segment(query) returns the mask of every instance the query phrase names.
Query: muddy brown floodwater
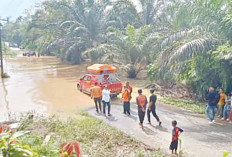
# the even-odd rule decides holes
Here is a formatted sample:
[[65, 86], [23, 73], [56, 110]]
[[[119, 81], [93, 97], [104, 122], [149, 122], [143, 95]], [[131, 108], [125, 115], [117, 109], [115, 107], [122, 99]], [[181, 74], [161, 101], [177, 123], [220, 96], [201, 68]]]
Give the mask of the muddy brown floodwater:
[[[4, 69], [11, 77], [4, 80], [0, 79], [0, 111], [2, 111], [0, 115], [0, 121], [9, 120], [10, 116], [19, 115], [17, 114], [28, 112], [33, 112], [47, 114], [58, 114], [66, 116], [69, 116], [81, 109], [84, 109], [93, 106], [93, 102], [88, 95], [79, 92], [76, 88], [76, 83], [77, 79], [81, 77], [86, 73], [86, 69], [87, 65], [71, 65], [63, 63], [58, 58], [54, 57], [22, 57], [21, 53], [17, 57], [11, 58], [7, 58], [6, 60]], [[137, 80], [138, 84], [141, 81]], [[134, 84], [137, 81], [133, 81]]]
[[77, 78], [81, 77], [85, 72], [86, 66], [77, 66], [65, 64], [62, 64], [58, 58], [54, 57], [21, 57], [20, 56], [13, 58], [7, 58], [5, 65], [5, 71], [11, 76], [8, 79], [0, 80], [0, 110], [5, 112], [1, 112], [0, 119], [1, 121], [7, 119], [9, 114], [17, 114], [23, 112], [33, 111], [34, 112], [55, 114], [56, 113], [65, 113], [70, 114], [77, 109], [85, 108], [91, 106], [92, 102], [88, 96], [77, 91], [76, 86], [76, 82]]

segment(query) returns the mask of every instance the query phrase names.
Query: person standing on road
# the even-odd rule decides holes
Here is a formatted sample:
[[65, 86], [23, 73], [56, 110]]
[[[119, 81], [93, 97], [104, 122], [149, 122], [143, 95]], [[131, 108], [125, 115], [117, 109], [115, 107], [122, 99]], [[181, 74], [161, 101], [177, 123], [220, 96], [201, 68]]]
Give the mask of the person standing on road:
[[133, 90], [128, 81], [125, 83], [125, 84], [128, 90], [129, 90], [130, 96], [130, 98]]
[[102, 95], [103, 109], [103, 114], [107, 115], [106, 114], [106, 110], [105, 112], [106, 106], [107, 104], [108, 108], [108, 116], [111, 116], [110, 111], [111, 106], [110, 101], [110, 90], [107, 89], [107, 85], [105, 85], [103, 90], [102, 91]]
[[131, 96], [130, 98], [130, 93], [129, 89], [125, 86], [122, 94], [123, 108], [123, 113], [126, 114], [130, 115], [130, 102]]
[[[214, 87], [209, 87], [209, 93], [207, 94], [207, 98], [208, 102], [205, 112], [210, 121], [210, 123], [214, 123], [215, 122], [214, 117], [215, 119], [215, 109], [217, 105], [219, 99], [219, 95], [214, 89]], [[211, 110], [211, 115], [210, 113]]]
[[[91, 98], [94, 99], [95, 106], [96, 108], [96, 113], [97, 111], [98, 113], [100, 108], [100, 112], [101, 112], [101, 103], [102, 91], [100, 87], [99, 87], [97, 82], [94, 83], [96, 84], [92, 87], [91, 92]], [[99, 109], [98, 109], [98, 105], [99, 105]]]
[[172, 122], [172, 128], [173, 126], [172, 135], [172, 141], [170, 145], [169, 149], [172, 150], [172, 155], [174, 152], [177, 156], [178, 143], [178, 140], [179, 136], [183, 131], [181, 128], [177, 127], [177, 121], [175, 120], [173, 121]]
[[231, 106], [231, 97], [232, 96], [228, 95], [225, 101], [226, 105], [225, 106], [224, 105], [223, 116], [222, 120], [226, 120], [229, 121], [229, 118]]
[[138, 95], [136, 99], [136, 102], [138, 106], [138, 114], [140, 123], [139, 123], [142, 128], [143, 128], [143, 123], [145, 115], [146, 108], [147, 102], [147, 98], [146, 96], [142, 94], [142, 89], [139, 89], [138, 91]]
[[148, 123], [151, 124], [150, 115], [151, 111], [153, 115], [156, 119], [159, 124], [159, 126], [161, 126], [161, 122], [162, 123], [156, 113], [156, 103], [157, 97], [154, 93], [154, 89], [150, 89], [151, 96], [150, 97], [148, 110], [147, 111]]
[[223, 112], [225, 104], [225, 100], [227, 97], [227, 96], [222, 88], [221, 88], [219, 92], [220, 97], [217, 106], [218, 104], [218, 110], [217, 114], [219, 118], [222, 118], [223, 116]]

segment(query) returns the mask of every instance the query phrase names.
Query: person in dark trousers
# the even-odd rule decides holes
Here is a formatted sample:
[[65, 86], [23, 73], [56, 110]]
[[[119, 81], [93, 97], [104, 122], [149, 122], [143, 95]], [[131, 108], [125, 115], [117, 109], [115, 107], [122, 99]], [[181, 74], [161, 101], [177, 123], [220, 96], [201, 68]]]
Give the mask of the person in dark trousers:
[[[209, 93], [207, 94], [207, 98], [208, 102], [205, 112], [210, 121], [210, 123], [215, 123], [215, 119], [214, 121], [215, 115], [215, 110], [219, 100], [219, 96], [218, 91], [217, 93], [214, 89], [214, 87], [209, 87]], [[211, 115], [210, 113], [211, 111]]]
[[138, 114], [140, 123], [139, 123], [142, 128], [143, 128], [143, 123], [145, 115], [146, 107], [147, 103], [147, 99], [145, 95], [142, 94], [142, 89], [139, 89], [138, 91], [138, 95], [136, 99], [136, 102], [138, 106]]
[[150, 89], [151, 96], [150, 97], [148, 110], [147, 111], [148, 123], [151, 124], [150, 115], [151, 111], [153, 115], [156, 119], [159, 124], [160, 127], [162, 123], [159, 118], [157, 114], [156, 113], [156, 103], [157, 97], [154, 93], [154, 89]]
[[172, 150], [172, 155], [173, 153], [177, 154], [178, 144], [178, 140], [179, 136], [183, 131], [181, 128], [177, 127], [177, 121], [175, 120], [173, 121], [172, 122], [172, 128], [173, 126], [172, 135], [172, 139], [169, 149]]
[[221, 118], [223, 117], [224, 108], [226, 103], [225, 101], [227, 97], [227, 95], [225, 93], [224, 89], [221, 88], [219, 92], [219, 100], [217, 106], [218, 104], [217, 108], [218, 106], [217, 111], [218, 117]]
[[125, 86], [122, 94], [123, 108], [123, 113], [126, 114], [130, 115], [130, 93], [129, 89]]
[[99, 112], [98, 107], [99, 104], [100, 113], [101, 111], [101, 103], [102, 91], [100, 87], [99, 88], [97, 81], [91, 90], [91, 98], [94, 99], [95, 106], [96, 108], [96, 112]]
[[103, 90], [102, 91], [102, 95], [103, 109], [103, 114], [107, 115], [106, 114], [106, 110], [105, 112], [106, 104], [108, 107], [108, 116], [112, 116], [110, 113], [110, 107], [111, 109], [110, 100], [110, 90], [108, 90], [107, 85], [105, 85]]

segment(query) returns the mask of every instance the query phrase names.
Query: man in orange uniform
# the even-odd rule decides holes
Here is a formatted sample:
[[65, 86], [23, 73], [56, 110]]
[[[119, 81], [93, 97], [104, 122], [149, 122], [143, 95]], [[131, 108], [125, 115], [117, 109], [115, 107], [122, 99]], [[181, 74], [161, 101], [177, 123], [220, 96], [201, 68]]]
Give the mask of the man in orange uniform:
[[130, 93], [130, 97], [132, 93], [132, 88], [129, 83], [130, 82], [126, 82], [126, 86]]
[[123, 108], [123, 113], [126, 114], [126, 112], [129, 116], [130, 114], [130, 91], [125, 85], [124, 90], [122, 94]]
[[102, 91], [100, 87], [98, 85], [96, 81], [95, 85], [91, 90], [91, 98], [94, 99], [95, 106], [96, 108], [96, 112], [99, 112], [98, 107], [99, 104], [100, 113], [101, 111], [101, 103]]
[[140, 125], [143, 129], [143, 123], [145, 115], [146, 108], [147, 102], [147, 98], [146, 96], [142, 94], [142, 89], [139, 89], [138, 92], [139, 95], [138, 96], [137, 95], [136, 102], [138, 106], [138, 114], [140, 122]]

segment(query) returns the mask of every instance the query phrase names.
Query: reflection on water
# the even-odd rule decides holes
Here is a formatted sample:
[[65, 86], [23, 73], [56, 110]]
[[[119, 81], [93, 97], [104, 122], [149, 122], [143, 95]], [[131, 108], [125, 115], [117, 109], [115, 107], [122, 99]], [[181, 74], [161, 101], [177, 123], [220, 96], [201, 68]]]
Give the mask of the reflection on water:
[[67, 117], [77, 111], [77, 109], [83, 109], [92, 106], [94, 106], [92, 101], [89, 96], [79, 92], [76, 88], [76, 83], [77, 79], [81, 77], [86, 73], [86, 69], [87, 65], [71, 65], [62, 63], [58, 58], [52, 57], [16, 57], [14, 58], [7, 58], [6, 61], [5, 71], [10, 75], [10, 78], [4, 80], [0, 80], [0, 107], [1, 113], [6, 113], [0, 115], [0, 122], [4, 119], [8, 119], [9, 112], [15, 114], [23, 112], [33, 111], [45, 114], [46, 113], [54, 114], [56, 113], [63, 114]]
[[9, 120], [10, 113], [9, 112], [9, 103], [7, 99], [8, 92], [6, 88], [5, 81], [4, 79], [1, 80], [2, 82], [3, 95], [1, 96], [3, 100], [2, 102], [1, 100], [0, 107], [1, 115], [0, 113], [1, 117], [0, 115], [0, 121], [5, 120]]

